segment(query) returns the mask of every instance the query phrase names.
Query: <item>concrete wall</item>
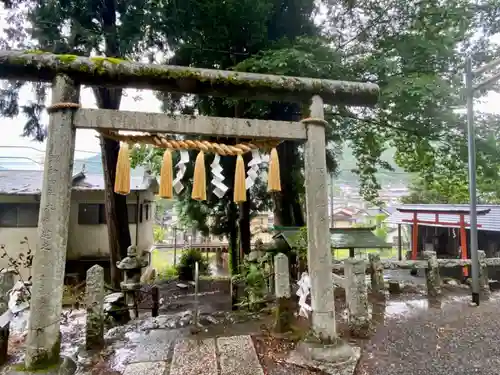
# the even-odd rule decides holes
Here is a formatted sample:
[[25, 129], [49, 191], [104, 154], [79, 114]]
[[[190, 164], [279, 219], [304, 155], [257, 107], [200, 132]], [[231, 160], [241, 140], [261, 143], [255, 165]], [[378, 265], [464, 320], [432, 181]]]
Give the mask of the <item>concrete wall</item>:
[[[70, 215], [67, 260], [90, 259], [106, 259], [109, 254], [107, 227], [105, 224], [89, 225], [79, 225], [78, 220], [78, 207], [80, 203], [104, 203], [104, 191], [73, 191]], [[137, 227], [134, 223], [129, 225], [132, 243], [136, 245], [136, 237], [139, 251], [147, 251], [153, 243], [154, 201], [154, 194], [150, 192], [133, 192], [127, 198], [127, 204], [143, 204], [142, 220]], [[38, 236], [36, 227], [24, 227], [20, 228], [0, 227], [0, 244], [5, 245], [8, 255], [16, 259], [20, 252], [26, 253], [28, 246], [34, 251], [37, 244]], [[0, 203], [38, 203], [39, 196], [22, 196], [0, 195]], [[7, 267], [8, 263], [5, 258], [0, 258], [0, 267]], [[144, 204], [149, 204], [149, 215], [147, 220]], [[25, 236], [28, 240], [28, 244], [21, 244]], [[137, 201], [139, 194], [139, 203]]]

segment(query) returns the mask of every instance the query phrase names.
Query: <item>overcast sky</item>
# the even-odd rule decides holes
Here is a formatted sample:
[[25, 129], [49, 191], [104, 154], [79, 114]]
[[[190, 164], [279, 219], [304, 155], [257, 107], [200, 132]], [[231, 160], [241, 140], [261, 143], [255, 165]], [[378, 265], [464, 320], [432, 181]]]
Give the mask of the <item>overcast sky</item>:
[[[20, 162], [19, 168], [28, 169], [41, 169], [40, 164], [31, 162], [27, 159], [21, 159], [22, 157], [32, 159], [39, 162], [43, 160], [45, 143], [34, 142], [21, 136], [25, 119], [22, 115], [12, 119], [0, 118], [1, 133], [0, 142], [0, 164], [8, 164], [10, 168]], [[160, 104], [151, 91], [147, 91], [125, 90], [125, 95], [122, 99], [121, 108], [131, 111], [159, 112], [160, 108]], [[77, 130], [75, 159], [83, 159], [99, 153], [100, 149], [99, 142], [96, 136], [96, 132], [92, 130]], [[496, 113], [500, 113], [500, 94], [491, 93], [482, 103], [477, 103], [476, 109], [486, 112]], [[90, 108], [96, 108], [94, 96], [89, 88], [84, 88], [81, 93], [81, 103], [83, 107]], [[26, 85], [21, 92], [21, 102], [27, 102], [33, 99], [33, 95], [30, 91], [29, 85]], [[2, 12], [0, 3], [0, 32], [5, 26], [2, 16], [6, 13]], [[137, 101], [133, 99], [139, 94], [143, 100]], [[50, 95], [47, 102], [50, 104]], [[34, 149], [43, 150], [38, 151]]]

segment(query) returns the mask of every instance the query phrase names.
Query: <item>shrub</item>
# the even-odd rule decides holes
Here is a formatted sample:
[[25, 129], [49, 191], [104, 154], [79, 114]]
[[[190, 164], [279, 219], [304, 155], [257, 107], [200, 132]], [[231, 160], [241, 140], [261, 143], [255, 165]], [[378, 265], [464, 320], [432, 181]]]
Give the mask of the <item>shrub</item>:
[[177, 271], [179, 278], [179, 280], [188, 281], [194, 280], [195, 267], [195, 263], [198, 262], [199, 266], [199, 274], [204, 275], [208, 274], [208, 263], [204, 257], [201, 251], [196, 249], [189, 249], [184, 251], [177, 265]]
[[155, 226], [153, 229], [154, 241], [155, 244], [163, 242], [166, 232], [167, 231], [163, 228], [159, 226]]
[[160, 280], [170, 280], [175, 279], [178, 275], [178, 273], [177, 268], [172, 265], [168, 265], [159, 270], [159, 273], [157, 277]]

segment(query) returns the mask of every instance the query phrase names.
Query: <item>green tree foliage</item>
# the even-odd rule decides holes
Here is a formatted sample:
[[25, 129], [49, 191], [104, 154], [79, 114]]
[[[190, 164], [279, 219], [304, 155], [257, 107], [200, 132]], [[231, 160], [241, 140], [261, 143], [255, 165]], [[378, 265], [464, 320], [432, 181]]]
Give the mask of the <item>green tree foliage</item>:
[[[232, 0], [223, 2], [212, 0], [203, 0], [193, 4], [188, 2], [179, 4], [169, 10], [175, 20], [176, 36], [169, 46], [175, 54], [169, 59], [170, 63], [220, 69], [239, 69], [239, 64], [285, 40], [293, 40], [302, 35], [316, 35], [318, 31], [312, 19], [312, 14], [315, 9], [314, 2], [310, 0], [296, 0], [288, 2], [279, 2], [268, 0], [248, 1]], [[226, 99], [196, 97], [189, 101], [183, 100], [177, 95], [160, 93], [159, 97], [163, 102], [165, 112], [253, 118], [297, 119], [299, 115], [299, 108], [285, 103], [256, 103]], [[190, 187], [192, 176], [192, 164], [188, 169], [184, 180], [186, 188], [181, 194], [176, 208], [185, 224], [193, 226], [204, 233], [208, 231], [216, 235], [226, 234], [231, 239], [231, 248], [237, 248], [236, 238], [236, 208], [232, 202], [232, 194], [231, 188], [221, 200], [209, 193], [207, 202], [197, 202], [190, 199]], [[281, 152], [283, 190], [288, 193], [287, 204], [278, 205], [288, 212], [293, 204], [299, 221], [303, 223], [302, 212], [299, 200], [302, 190], [298, 188], [301, 175], [300, 170], [301, 166], [296, 159], [298, 144], [279, 146], [288, 149], [287, 153]], [[254, 188], [249, 192], [248, 203], [241, 207], [239, 224], [243, 249], [249, 250], [250, 241], [249, 222], [252, 215], [271, 206], [269, 198], [265, 191], [266, 187], [265, 182], [259, 180]], [[134, 159], [136, 163], [152, 162], [158, 172], [161, 161], [161, 151], [157, 152], [146, 148], [135, 148]], [[235, 157], [223, 157], [221, 163], [224, 169], [225, 183], [232, 188], [235, 164]], [[299, 69], [287, 69], [289, 73], [296, 75], [306, 75]], [[233, 139], [217, 139], [228, 144], [237, 141]], [[212, 161], [210, 156], [206, 160], [208, 166]], [[191, 154], [191, 160], [195, 159], [195, 153]], [[241, 233], [242, 229], [246, 232], [246, 237]], [[297, 171], [293, 176], [291, 170]]]
[[[6, 37], [0, 41], [0, 48], [11, 49], [39, 50], [56, 53], [83, 55], [93, 54], [114, 57], [125, 57], [136, 60], [147, 54], [150, 47], [155, 46], [157, 42], [153, 28], [156, 24], [156, 19], [162, 5], [153, 1], [135, 0], [129, 1], [109, 0], [97, 1], [67, 0], [51, 2], [36, 0], [16, 0], [2, 2], [9, 11], [6, 18], [7, 27], [3, 30]], [[127, 216], [126, 197], [113, 193], [118, 147], [118, 142], [108, 139], [101, 139], [101, 146], [106, 187], [106, 209], [111, 263], [112, 285], [118, 289], [121, 278], [120, 273], [115, 265], [117, 260], [126, 255], [126, 251], [131, 242]], [[41, 118], [45, 105], [48, 84], [37, 82], [32, 84], [36, 100], [26, 103], [20, 103], [19, 93], [24, 84], [23, 82], [9, 82], [0, 90], [0, 116], [14, 117], [22, 113], [26, 118], [23, 135], [41, 141], [46, 137], [46, 127]], [[97, 104], [100, 108], [119, 109], [123, 90], [101, 88], [93, 88]]]

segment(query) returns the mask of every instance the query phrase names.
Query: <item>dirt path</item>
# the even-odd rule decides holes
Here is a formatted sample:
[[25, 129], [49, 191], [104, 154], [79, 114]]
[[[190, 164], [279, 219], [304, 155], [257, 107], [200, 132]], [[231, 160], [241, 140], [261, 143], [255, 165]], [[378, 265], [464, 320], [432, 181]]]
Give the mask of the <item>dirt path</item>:
[[414, 308], [405, 313], [397, 314], [387, 317], [381, 321], [375, 334], [365, 345], [356, 375], [448, 375], [454, 373], [486, 375], [497, 375], [500, 362], [500, 321], [497, 316], [500, 309], [500, 294], [495, 293], [490, 300], [484, 302], [478, 307], [469, 306], [470, 297], [466, 295], [453, 298], [438, 308], [428, 307], [425, 302], [414, 303]]

